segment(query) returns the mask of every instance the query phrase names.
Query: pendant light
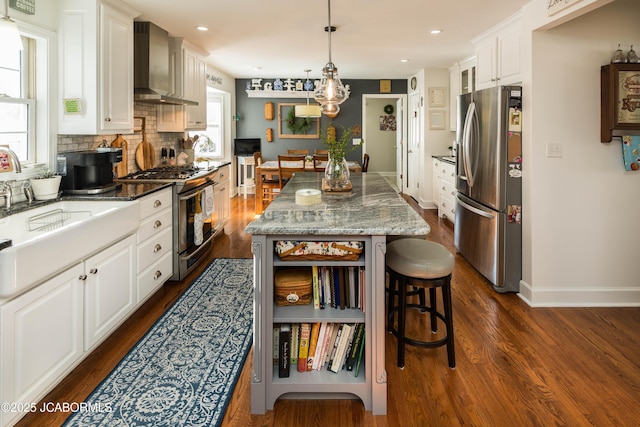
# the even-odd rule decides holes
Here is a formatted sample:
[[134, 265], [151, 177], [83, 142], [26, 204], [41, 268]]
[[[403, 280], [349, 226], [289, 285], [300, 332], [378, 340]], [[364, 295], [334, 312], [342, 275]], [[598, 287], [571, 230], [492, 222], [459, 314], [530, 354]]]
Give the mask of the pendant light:
[[321, 104], [322, 108], [322, 113], [328, 115], [332, 113], [334, 117], [340, 110], [339, 105], [347, 99], [348, 93], [346, 89], [342, 84], [338, 75], [338, 69], [332, 61], [331, 54], [331, 34], [336, 28], [331, 26], [331, 13], [330, 0], [328, 0], [328, 25], [325, 29], [328, 33], [329, 60], [323, 69], [322, 79], [319, 86], [315, 92], [314, 97], [317, 102]]
[[[310, 118], [317, 118], [321, 117], [321, 107], [318, 105], [309, 105], [310, 98], [309, 100], [309, 94], [310, 90], [306, 90], [307, 92], [306, 105], [295, 105], [295, 117]], [[309, 82], [309, 76], [310, 68], [305, 70], [307, 77], [307, 82]]]
[[8, 0], [5, 0], [5, 5], [4, 16], [0, 20], [0, 40], [2, 40], [2, 51], [5, 52], [9, 51], [14, 52], [22, 51], [23, 47], [21, 37], [16, 23], [9, 17], [8, 10]]

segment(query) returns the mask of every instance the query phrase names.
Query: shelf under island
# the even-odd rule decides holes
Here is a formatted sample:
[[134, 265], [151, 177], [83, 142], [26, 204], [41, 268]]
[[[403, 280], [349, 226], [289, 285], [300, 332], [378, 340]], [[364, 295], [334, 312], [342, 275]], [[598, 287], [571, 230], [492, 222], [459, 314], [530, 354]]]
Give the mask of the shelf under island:
[[[387, 410], [387, 381], [385, 365], [385, 257], [387, 236], [424, 236], [430, 232], [430, 227], [415, 211], [378, 173], [351, 175], [352, 191], [347, 194], [323, 192], [319, 203], [307, 205], [296, 204], [296, 190], [322, 188], [322, 173], [299, 173], [293, 178], [260, 217], [247, 225], [246, 232], [252, 235], [252, 250], [254, 261], [254, 355], [251, 391], [251, 413], [263, 413], [272, 409], [277, 399], [284, 396], [292, 398], [361, 398], [365, 408], [375, 415], [385, 415]], [[300, 372], [292, 364], [290, 377], [280, 378], [278, 365], [274, 363], [274, 325], [330, 322], [335, 325], [364, 323], [365, 327], [361, 366], [358, 373], [339, 369], [337, 373], [324, 369]], [[275, 271], [300, 266], [333, 269], [355, 269], [360, 272], [361, 306], [350, 308], [327, 306], [323, 309], [314, 308], [314, 304], [288, 306], [276, 306], [274, 299]], [[362, 253], [354, 258], [290, 257], [281, 260], [276, 252], [277, 243], [282, 241], [317, 242], [358, 242], [363, 248]]]

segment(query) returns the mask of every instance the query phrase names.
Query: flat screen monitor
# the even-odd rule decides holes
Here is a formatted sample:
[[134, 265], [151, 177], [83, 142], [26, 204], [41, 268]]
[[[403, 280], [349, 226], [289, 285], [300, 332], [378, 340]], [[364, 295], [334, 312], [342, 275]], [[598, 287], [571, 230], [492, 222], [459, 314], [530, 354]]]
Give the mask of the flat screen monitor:
[[258, 152], [261, 151], [261, 138], [235, 138], [234, 141], [234, 156], [252, 156], [254, 152]]

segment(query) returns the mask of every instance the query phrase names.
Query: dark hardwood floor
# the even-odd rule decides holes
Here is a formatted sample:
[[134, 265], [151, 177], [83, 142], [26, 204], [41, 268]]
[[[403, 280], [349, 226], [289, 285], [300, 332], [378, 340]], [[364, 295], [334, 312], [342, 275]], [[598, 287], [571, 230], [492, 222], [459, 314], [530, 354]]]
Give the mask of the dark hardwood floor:
[[[407, 347], [405, 370], [396, 368], [396, 339], [389, 335], [386, 344], [386, 365], [388, 377], [388, 415], [372, 416], [358, 400], [279, 400], [273, 410], [264, 415], [250, 415], [250, 379], [252, 364], [250, 354], [243, 370], [224, 419], [223, 426], [432, 426], [640, 426], [640, 308], [531, 308], [515, 294], [497, 294], [483, 278], [457, 254], [452, 284], [457, 368], [453, 371], [448, 368], [445, 348], [427, 349]], [[129, 350], [199, 274], [204, 266], [182, 282], [166, 284], [109, 338], [40, 402], [82, 402]], [[237, 197], [231, 200], [232, 219], [215, 245], [212, 257], [251, 258], [250, 236], [243, 232], [245, 225], [253, 219], [253, 198]], [[428, 238], [444, 245], [454, 253], [452, 224], [437, 217], [434, 211], [421, 211], [413, 201], [409, 201], [431, 226], [432, 231]], [[69, 414], [63, 413], [43, 414], [35, 412], [22, 419], [18, 426], [60, 426]], [[415, 313], [409, 320], [412, 333], [424, 326], [425, 316]]]

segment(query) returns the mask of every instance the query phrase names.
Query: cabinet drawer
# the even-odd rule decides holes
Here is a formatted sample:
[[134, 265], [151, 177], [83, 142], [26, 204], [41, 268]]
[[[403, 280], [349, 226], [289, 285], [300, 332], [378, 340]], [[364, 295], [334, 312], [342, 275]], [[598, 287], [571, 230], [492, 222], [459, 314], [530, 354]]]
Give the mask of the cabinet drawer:
[[140, 219], [143, 219], [161, 210], [172, 206], [172, 188], [168, 188], [157, 192], [151, 195], [144, 198], [140, 201]]
[[455, 216], [455, 207], [456, 209], [455, 199], [448, 198], [442, 197], [440, 204], [440, 211], [441, 215], [446, 215], [453, 223]]
[[172, 209], [165, 209], [147, 219], [146, 219], [141, 222], [137, 232], [137, 242], [140, 243], [168, 228], [171, 229], [172, 225]]
[[440, 199], [445, 199], [455, 200], [456, 192], [457, 191], [455, 187], [452, 183], [444, 181], [440, 181]]
[[138, 258], [138, 264], [137, 273], [141, 272], [154, 262], [167, 253], [170, 253], [172, 248], [172, 233], [170, 228], [169, 228], [140, 244], [137, 251]]
[[444, 162], [441, 162], [441, 166], [439, 170], [440, 178], [445, 181], [455, 184], [455, 165]]
[[139, 304], [148, 297], [151, 293], [157, 289], [173, 275], [171, 252], [165, 254], [154, 263], [141, 273], [138, 275], [137, 288], [137, 303]]

